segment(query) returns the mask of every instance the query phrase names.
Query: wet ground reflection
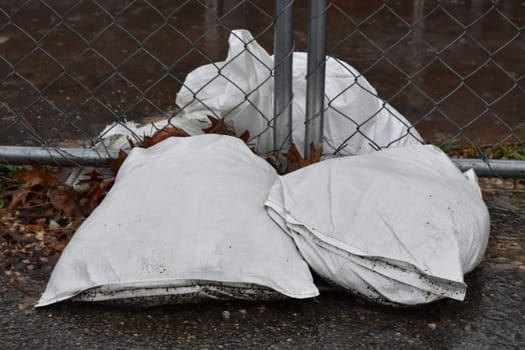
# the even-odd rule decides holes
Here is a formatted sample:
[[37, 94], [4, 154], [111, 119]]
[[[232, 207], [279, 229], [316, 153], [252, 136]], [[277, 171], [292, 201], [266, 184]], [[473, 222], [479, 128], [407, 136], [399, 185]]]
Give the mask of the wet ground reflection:
[[[254, 1], [144, 1], [108, 0], [99, 2], [64, 0], [42, 2], [32, 1], [18, 9], [21, 3], [2, 0], [0, 4], [0, 144], [33, 144], [45, 141], [51, 144], [82, 143], [96, 135], [104, 125], [120, 117], [141, 121], [174, 107], [175, 95], [187, 73], [196, 67], [226, 57], [228, 31], [239, 28], [248, 28], [268, 51], [273, 52], [273, 1]], [[334, 0], [328, 11], [328, 46], [330, 54], [350, 62], [376, 87], [381, 97], [387, 99], [413, 122], [427, 140], [435, 142], [456, 139], [496, 143], [512, 135], [525, 138], [525, 125], [523, 115], [525, 91], [525, 40], [522, 29], [525, 24], [525, 3], [517, 1], [501, 1], [494, 5], [489, 0], [407, 1], [354, 1]], [[306, 0], [295, 1], [295, 37], [297, 50], [306, 50]]]

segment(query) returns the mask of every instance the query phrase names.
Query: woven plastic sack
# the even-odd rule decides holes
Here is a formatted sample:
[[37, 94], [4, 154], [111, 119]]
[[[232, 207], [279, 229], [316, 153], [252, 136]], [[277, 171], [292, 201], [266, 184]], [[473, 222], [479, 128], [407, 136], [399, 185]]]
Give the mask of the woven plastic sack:
[[295, 241], [301, 253], [311, 268], [328, 281], [359, 295], [381, 303], [411, 305], [426, 303], [445, 297], [463, 301], [466, 291], [463, 275], [479, 264], [486, 248], [489, 235], [490, 221], [474, 172], [461, 173], [444, 153], [434, 146], [410, 145], [357, 156], [329, 159], [278, 178], [265, 203], [271, 216]]
[[63, 252], [52, 274], [46, 289], [37, 306], [43, 306], [71, 298], [76, 300], [126, 302], [148, 305], [152, 304], [192, 302], [208, 299], [227, 299], [236, 298], [255, 300], [289, 297], [304, 298], [316, 296], [318, 292], [308, 268], [291, 239], [269, 218], [263, 204], [277, 175], [274, 169], [265, 161], [256, 155], [239, 139], [220, 135], [200, 135], [186, 138], [170, 138], [148, 149], [134, 148], [120, 169], [113, 187], [102, 202], [80, 227]]
[[[273, 83], [272, 72], [274, 60], [255, 40], [250, 32], [243, 30], [233, 30], [229, 38], [229, 51], [225, 60], [202, 66], [189, 73], [177, 95], [176, 103], [182, 110], [181, 114], [183, 118], [207, 121], [207, 115], [223, 118], [232, 125], [238, 134], [248, 130], [253, 137], [251, 141], [261, 155], [273, 150], [273, 132], [271, 128], [273, 116]], [[326, 67], [325, 94], [325, 106], [330, 106], [324, 112], [324, 152], [328, 154], [336, 152], [341, 155], [359, 154], [385, 147], [391, 147], [420, 143], [423, 139], [411, 124], [389, 104], [378, 97], [376, 91], [360, 73], [344, 61], [327, 56]], [[307, 54], [302, 52], [294, 52], [293, 57], [293, 113], [292, 117], [293, 139], [299, 150], [304, 149], [306, 90]]]

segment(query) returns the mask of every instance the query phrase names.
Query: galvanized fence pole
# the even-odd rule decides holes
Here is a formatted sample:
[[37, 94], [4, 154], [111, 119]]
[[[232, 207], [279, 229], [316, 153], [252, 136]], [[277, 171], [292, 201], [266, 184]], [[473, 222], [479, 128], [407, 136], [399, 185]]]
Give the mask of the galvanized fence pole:
[[294, 44], [293, 37], [293, 0], [276, 0], [275, 5], [274, 46], [274, 141], [274, 151], [279, 155], [280, 151], [289, 148], [291, 144], [292, 106], [293, 95], [292, 84], [292, 71]]
[[27, 164], [40, 164], [57, 165], [74, 166], [78, 165], [89, 166], [104, 166], [109, 160], [117, 158], [119, 150], [111, 149], [107, 149], [101, 150], [93, 148], [64, 148], [17, 146], [0, 146], [0, 164], [22, 165]]
[[308, 42], [307, 79], [306, 117], [305, 124], [305, 157], [309, 157], [311, 143], [317, 146], [322, 145], [323, 139], [323, 122], [324, 100], [325, 71], [326, 49], [326, 13], [330, 0], [309, 0], [308, 9]]

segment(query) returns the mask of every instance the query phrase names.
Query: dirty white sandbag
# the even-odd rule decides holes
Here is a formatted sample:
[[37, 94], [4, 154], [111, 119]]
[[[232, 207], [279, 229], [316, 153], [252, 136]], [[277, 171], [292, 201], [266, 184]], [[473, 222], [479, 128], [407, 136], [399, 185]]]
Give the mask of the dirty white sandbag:
[[188, 74], [176, 98], [176, 104], [183, 112], [183, 116], [188, 119], [206, 120], [208, 115], [225, 119], [239, 135], [246, 130], [250, 130], [250, 135], [258, 137], [254, 140], [257, 145], [258, 152], [262, 154], [272, 150], [272, 133], [268, 131], [270, 122], [273, 115], [273, 80], [272, 76], [273, 60], [270, 56], [255, 40], [250, 32], [246, 30], [235, 30], [231, 32], [228, 42], [229, 46], [228, 55], [224, 61], [208, 64], [197, 68]]
[[[328, 108], [324, 112], [324, 152], [328, 154], [336, 152], [340, 155], [348, 155], [361, 154], [387, 147], [396, 147], [411, 144], [419, 144], [424, 140], [421, 136], [406, 118], [387, 102], [378, 97], [377, 91], [370, 84], [355, 68], [342, 60], [327, 56], [325, 68], [325, 104]], [[307, 54], [302, 52], [295, 52], [293, 56], [293, 85], [294, 89], [293, 120], [293, 141], [300, 145], [304, 145], [304, 127], [305, 119]]]
[[301, 253], [312, 269], [329, 281], [357, 294], [382, 303], [412, 305], [424, 303], [446, 297], [462, 301], [467, 290], [462, 276], [480, 263], [487, 245], [490, 226], [489, 216], [473, 171], [462, 174], [445, 154], [434, 146], [411, 145], [357, 156], [330, 159], [290, 173], [277, 179], [265, 204], [271, 217], [293, 237]]
[[129, 300], [143, 304], [191, 302], [206, 299], [266, 299], [284, 297], [305, 298], [319, 295], [308, 268], [291, 239], [269, 218], [263, 204], [277, 175], [274, 169], [261, 158], [257, 156], [239, 139], [220, 135], [201, 135], [184, 138], [169, 138], [148, 149], [134, 148], [121, 167], [113, 187], [102, 202], [80, 227], [62, 254], [52, 274], [46, 289], [37, 306], [43, 306], [68, 299], [101, 301], [110, 300]]
[[138, 142], [145, 136], [150, 136], [154, 134], [158, 131], [166, 127], [175, 127], [184, 131], [189, 135], [198, 135], [203, 133], [202, 129], [209, 127], [209, 121], [201, 121], [193, 119], [188, 119], [181, 116], [176, 116], [171, 118], [161, 119], [147, 124], [141, 125], [132, 121], [116, 122], [107, 125], [99, 135], [100, 142], [95, 145], [100, 149], [104, 147], [110, 149], [118, 149], [127, 150], [131, 149], [129, 141]]
[[[107, 125], [98, 137], [99, 141], [95, 144], [95, 148], [103, 152], [107, 149], [130, 151], [131, 147], [130, 142], [140, 143], [144, 136], [149, 136], [166, 127], [175, 127], [184, 131], [189, 135], [196, 135], [203, 134], [202, 129], [209, 127], [209, 121], [204, 122], [194, 119], [187, 119], [182, 116], [176, 116], [174, 117], [161, 119], [142, 125], [132, 121], [115, 122]], [[89, 179], [89, 173], [95, 169], [94, 167], [74, 167], [65, 182], [66, 185], [74, 187], [77, 190], [85, 190], [89, 185], [81, 180]], [[111, 172], [107, 169], [99, 169], [96, 170], [106, 176], [111, 176]]]
[[[210, 114], [225, 118], [239, 134], [248, 129], [252, 136], [258, 136], [255, 141], [258, 153], [263, 154], [272, 150], [272, 131], [268, 128], [270, 119], [273, 115], [273, 79], [271, 75], [274, 59], [255, 40], [250, 32], [245, 30], [233, 30], [229, 38], [229, 49], [227, 57], [224, 61], [202, 66], [189, 73], [177, 95], [176, 103], [183, 111], [183, 115], [189, 119], [196, 118], [201, 120]], [[389, 104], [377, 97], [377, 92], [361, 74], [343, 60], [327, 57], [326, 66], [325, 105], [330, 107], [325, 111], [324, 128], [324, 153], [332, 153], [336, 151], [341, 155], [361, 154], [378, 148], [420, 143], [422, 138], [406, 119]], [[295, 52], [293, 58], [293, 141], [300, 150], [304, 150], [307, 57], [307, 53]]]

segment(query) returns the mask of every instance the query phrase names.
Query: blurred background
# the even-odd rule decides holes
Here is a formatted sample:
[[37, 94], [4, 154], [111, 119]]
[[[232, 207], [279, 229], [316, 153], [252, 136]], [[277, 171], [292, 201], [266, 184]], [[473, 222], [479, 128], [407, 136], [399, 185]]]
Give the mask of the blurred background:
[[[143, 123], [176, 113], [175, 97], [186, 75], [197, 66], [226, 59], [228, 32], [240, 28], [248, 29], [266, 50], [273, 52], [274, 1], [194, 0], [190, 1], [150, 0], [42, 0], [18, 1], [0, 0], [0, 145], [54, 146], [71, 147], [93, 144], [104, 126], [115, 121], [131, 120]], [[488, 154], [502, 145], [510, 143], [523, 146], [525, 135], [525, 2], [517, 0], [408, 0], [332, 0], [327, 10], [327, 54], [348, 61], [376, 88], [380, 97], [388, 101], [412, 122], [426, 140], [450, 148], [469, 147]], [[308, 15], [307, 0], [294, 1], [294, 27], [295, 50], [307, 50]]]

